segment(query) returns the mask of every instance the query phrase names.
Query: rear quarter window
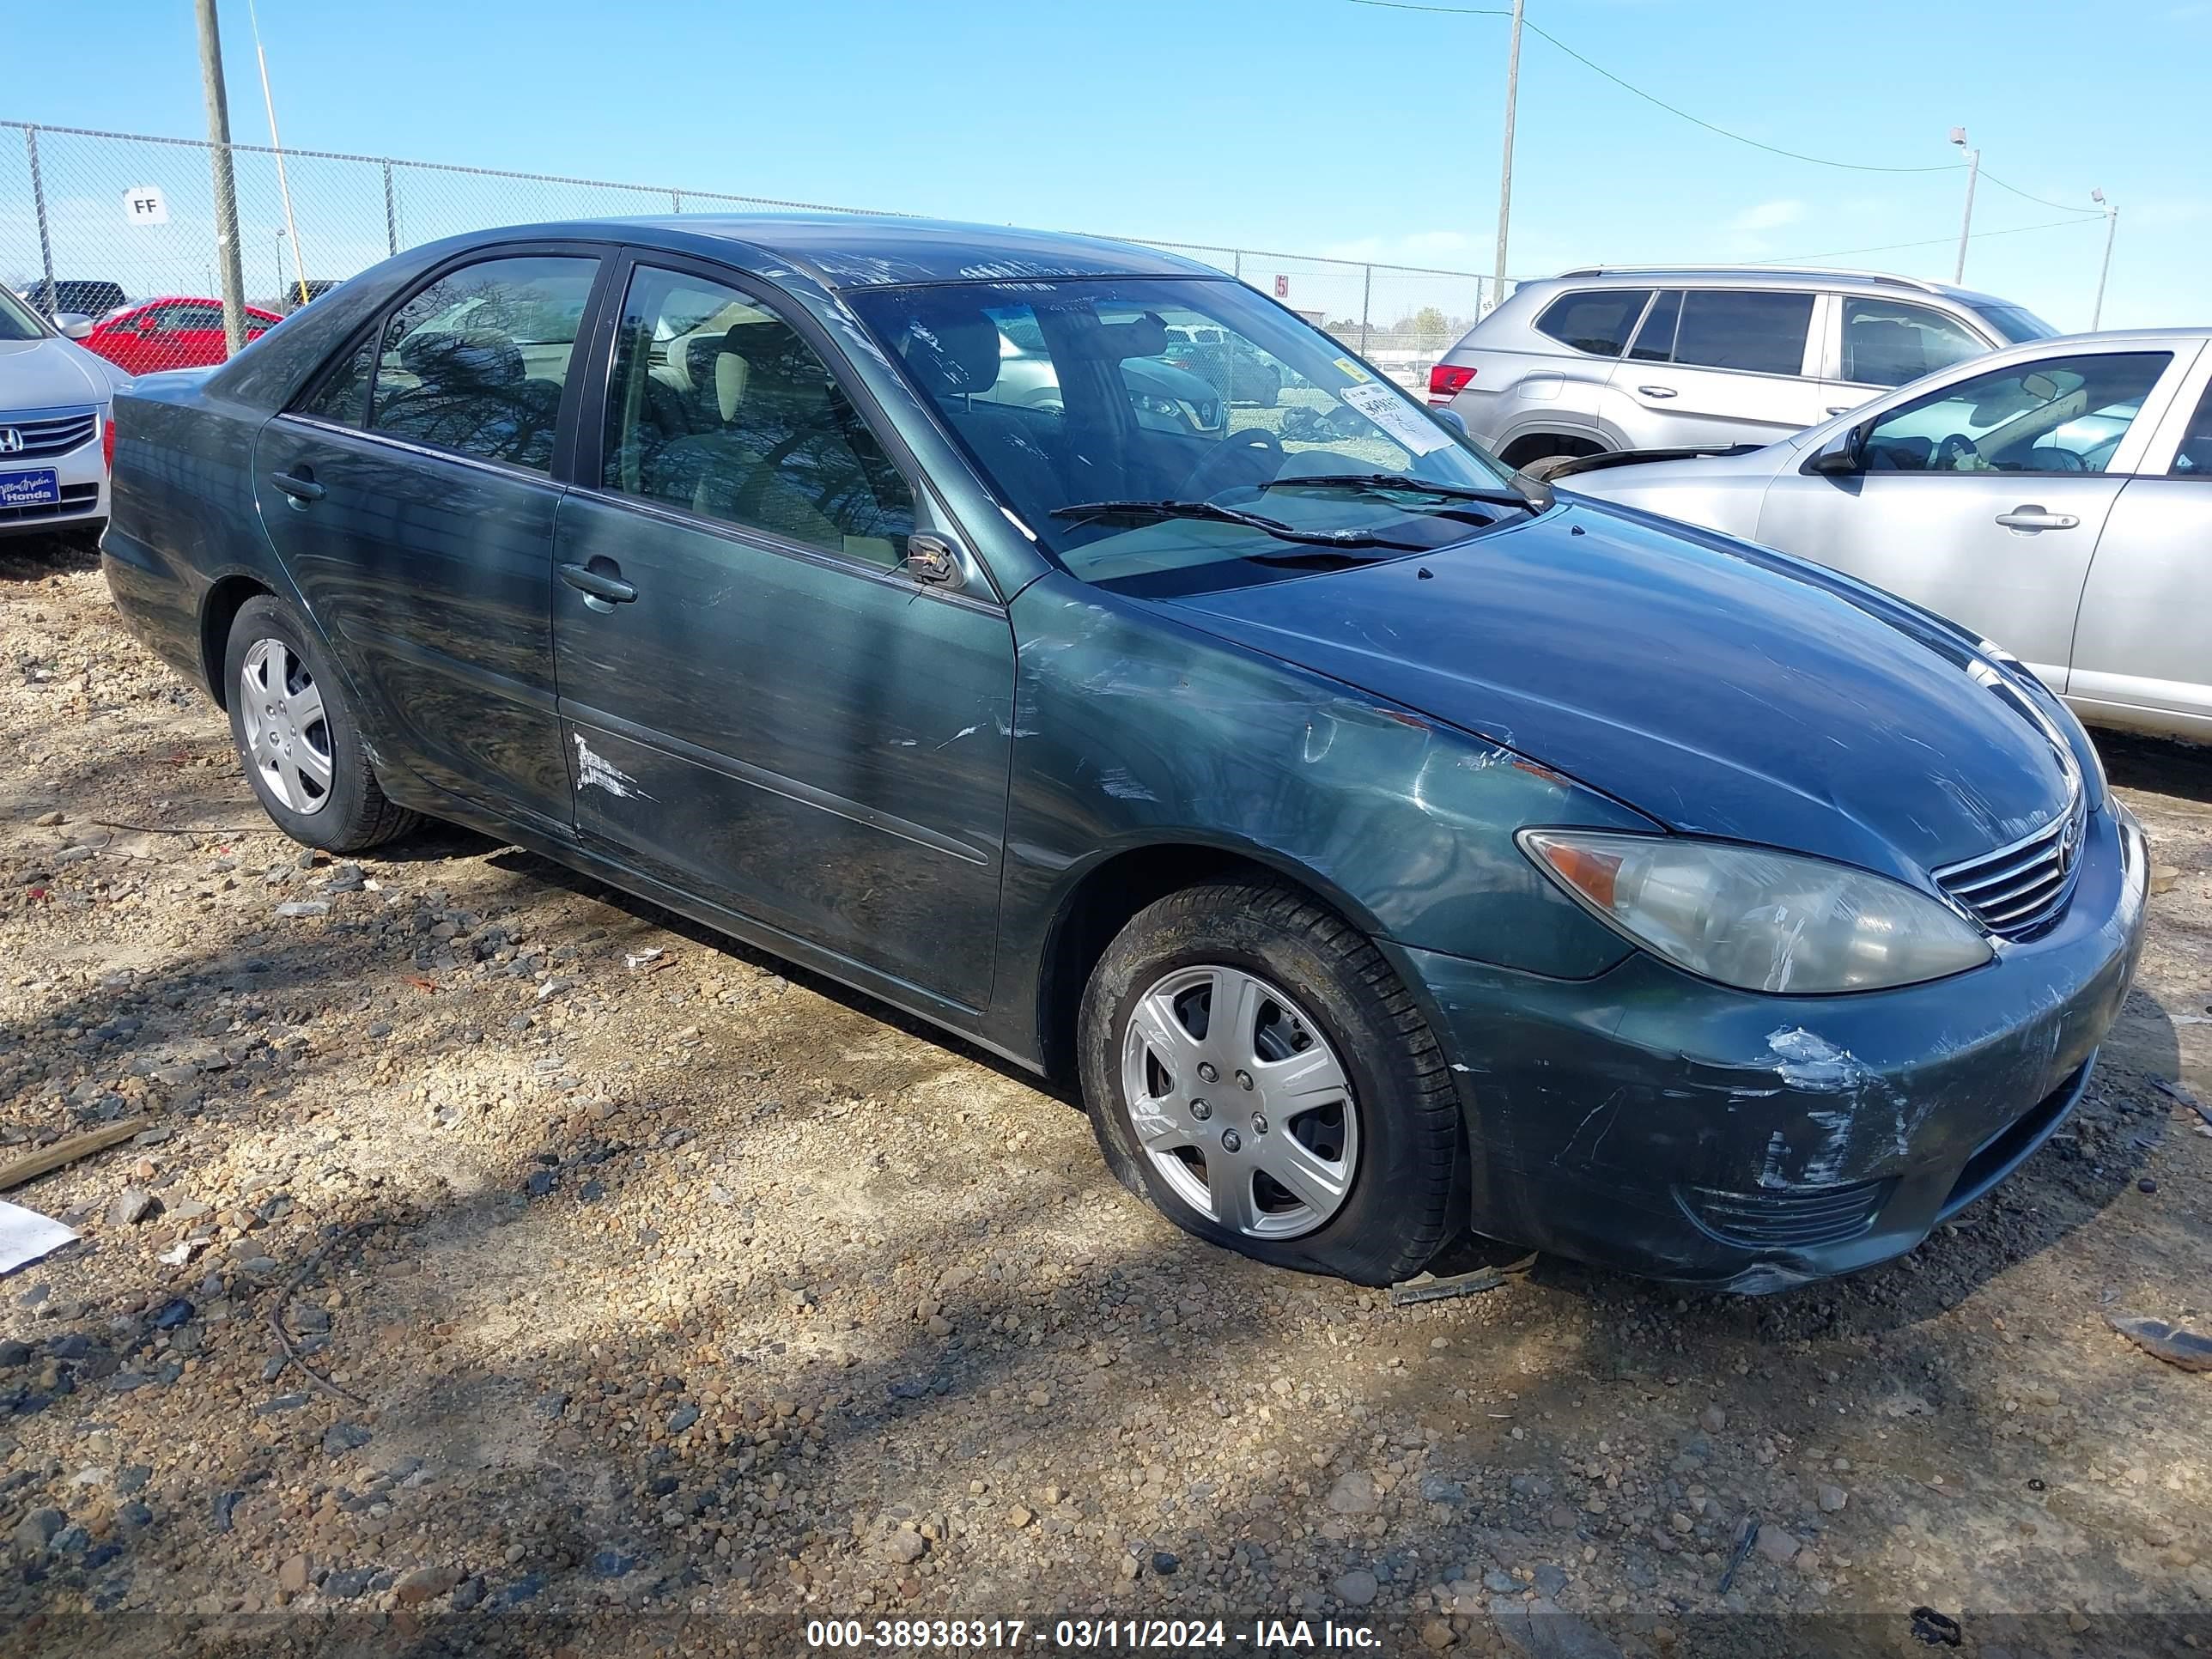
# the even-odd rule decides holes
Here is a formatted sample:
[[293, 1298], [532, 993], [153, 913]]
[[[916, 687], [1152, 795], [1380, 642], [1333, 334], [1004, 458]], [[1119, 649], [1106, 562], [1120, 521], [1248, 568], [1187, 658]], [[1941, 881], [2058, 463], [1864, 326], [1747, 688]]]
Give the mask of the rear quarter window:
[[1580, 352], [1597, 356], [1617, 357], [1621, 354], [1652, 293], [1648, 289], [1605, 289], [1568, 293], [1553, 301], [1534, 320], [1537, 331]]

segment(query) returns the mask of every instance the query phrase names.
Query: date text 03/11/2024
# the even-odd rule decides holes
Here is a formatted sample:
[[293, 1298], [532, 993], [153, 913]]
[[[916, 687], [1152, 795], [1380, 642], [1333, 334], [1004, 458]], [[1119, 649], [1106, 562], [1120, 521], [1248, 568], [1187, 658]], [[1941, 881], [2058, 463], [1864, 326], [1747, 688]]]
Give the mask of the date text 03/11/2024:
[[1376, 1633], [1367, 1626], [1323, 1620], [1255, 1620], [1248, 1628], [1231, 1627], [1224, 1620], [1064, 1619], [1051, 1622], [1024, 1620], [834, 1620], [809, 1621], [805, 1632], [807, 1647], [823, 1649], [956, 1650], [1048, 1648], [1061, 1650], [1176, 1650], [1240, 1647], [1260, 1654], [1316, 1650], [1373, 1650], [1380, 1644]]

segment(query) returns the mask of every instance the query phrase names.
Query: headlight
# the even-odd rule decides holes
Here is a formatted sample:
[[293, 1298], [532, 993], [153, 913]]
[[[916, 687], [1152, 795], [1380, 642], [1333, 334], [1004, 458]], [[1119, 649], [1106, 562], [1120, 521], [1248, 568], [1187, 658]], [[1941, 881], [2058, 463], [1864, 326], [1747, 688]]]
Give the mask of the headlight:
[[1802, 994], [1878, 989], [1937, 979], [1988, 962], [1994, 953], [1984, 934], [1945, 906], [1893, 880], [1823, 860], [1753, 848], [1679, 837], [1589, 831], [1525, 830], [1516, 837], [1524, 852], [1572, 897], [1632, 941], [1693, 974], [1741, 989]]

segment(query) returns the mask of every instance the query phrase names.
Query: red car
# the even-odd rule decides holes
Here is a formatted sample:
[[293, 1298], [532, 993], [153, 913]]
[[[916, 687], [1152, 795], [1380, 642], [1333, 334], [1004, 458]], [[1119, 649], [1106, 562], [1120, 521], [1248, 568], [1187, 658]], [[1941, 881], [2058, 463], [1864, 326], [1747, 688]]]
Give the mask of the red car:
[[[169, 369], [219, 364], [228, 358], [222, 302], [212, 299], [167, 297], [139, 301], [100, 319], [81, 343], [133, 375]], [[283, 320], [276, 313], [252, 307], [245, 308], [249, 340]]]

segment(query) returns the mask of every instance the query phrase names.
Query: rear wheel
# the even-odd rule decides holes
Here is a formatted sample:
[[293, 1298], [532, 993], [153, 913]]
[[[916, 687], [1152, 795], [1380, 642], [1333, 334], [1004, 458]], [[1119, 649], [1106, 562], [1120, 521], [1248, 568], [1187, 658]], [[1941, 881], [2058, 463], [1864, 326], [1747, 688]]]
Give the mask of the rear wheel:
[[1226, 881], [1197, 885], [1164, 897], [1135, 916], [1109, 945], [1085, 988], [1079, 1048], [1085, 1098], [1103, 1152], [1116, 1177], [1189, 1232], [1273, 1264], [1382, 1285], [1416, 1273], [1451, 1234], [1461, 1133], [1456, 1097], [1440, 1051], [1413, 1000], [1370, 940], [1310, 897], [1275, 883]]
[[283, 602], [264, 593], [246, 601], [233, 622], [225, 654], [224, 683], [234, 744], [256, 795], [278, 827], [297, 842], [337, 852], [362, 851], [404, 833], [420, 821], [416, 814], [392, 804], [383, 795], [337, 678], [313, 635]]

